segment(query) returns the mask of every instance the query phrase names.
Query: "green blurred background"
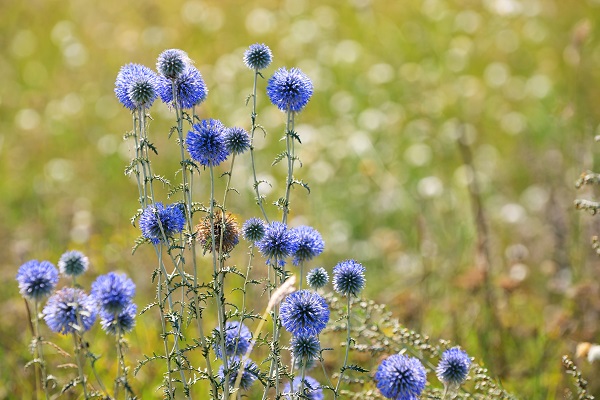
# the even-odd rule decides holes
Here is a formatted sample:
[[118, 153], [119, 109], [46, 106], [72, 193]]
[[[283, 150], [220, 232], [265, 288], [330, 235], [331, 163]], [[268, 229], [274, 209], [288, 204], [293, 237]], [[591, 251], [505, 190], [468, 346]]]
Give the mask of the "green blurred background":
[[[570, 383], [561, 372], [560, 355], [574, 353], [577, 342], [598, 342], [600, 305], [599, 264], [588, 243], [599, 227], [592, 216], [573, 210], [576, 197], [593, 198], [592, 190], [575, 190], [574, 183], [582, 171], [593, 168], [600, 106], [597, 87], [600, 76], [600, 1], [502, 0], [468, 1], [407, 0], [165, 1], [7, 0], [0, 2], [0, 233], [2, 317], [0, 323], [0, 398], [33, 398], [34, 372], [23, 368], [30, 357], [27, 347], [31, 337], [26, 312], [14, 278], [19, 265], [29, 259], [47, 259], [55, 263], [66, 249], [85, 251], [93, 266], [81, 285], [86, 287], [98, 275], [113, 270], [126, 271], [138, 285], [138, 304], [146, 304], [152, 297], [152, 251], [143, 248], [133, 257], [130, 250], [139, 232], [128, 221], [138, 208], [135, 184], [122, 173], [132, 153], [122, 136], [131, 126], [131, 114], [120, 106], [113, 94], [115, 76], [122, 65], [133, 61], [153, 68], [157, 55], [167, 47], [186, 50], [204, 76], [210, 93], [198, 114], [249, 128], [249, 111], [244, 102], [252, 87], [252, 73], [241, 63], [244, 49], [255, 41], [269, 45], [275, 61], [264, 73], [268, 77], [280, 66], [301, 68], [314, 82], [315, 94], [296, 124], [303, 143], [298, 152], [303, 164], [296, 176], [311, 185], [311, 195], [297, 188], [292, 195], [292, 225], [307, 223], [324, 235], [327, 250], [316, 264], [330, 269], [340, 260], [353, 257], [368, 267], [366, 296], [386, 304], [410, 328], [459, 343], [500, 378], [506, 389], [525, 399], [561, 398]], [[477, 268], [477, 234], [469, 200], [468, 183], [476, 176], [488, 224], [493, 289], [499, 326], [487, 323], [483, 284]], [[259, 99], [259, 121], [270, 134], [258, 140], [260, 172], [274, 184], [283, 175], [283, 166], [269, 166], [278, 151], [285, 117], [265, 100], [263, 81]], [[155, 169], [171, 180], [178, 161], [178, 146], [166, 138], [174, 116], [158, 102], [153, 108], [151, 131], [159, 152]], [[234, 184], [240, 194], [232, 197], [232, 209], [242, 220], [259, 214], [252, 198], [248, 156], [238, 161]], [[128, 358], [133, 363], [159, 342], [157, 316], [150, 313], [139, 319]], [[153, 396], [161, 372], [148, 367], [133, 383], [145, 398]], [[95, 352], [107, 354], [100, 362], [111, 365], [113, 347], [97, 326], [89, 336]], [[475, 174], [463, 163], [456, 141], [461, 134], [472, 152]], [[502, 337], [502, 347], [486, 348], [480, 337], [490, 334]], [[598, 367], [578, 358], [585, 377], [598, 376]], [[282, 185], [274, 185], [269, 202], [281, 196]], [[206, 199], [206, 181], [196, 195]], [[59, 365], [61, 358], [53, 354], [50, 361]], [[600, 393], [597, 379], [590, 390]]]

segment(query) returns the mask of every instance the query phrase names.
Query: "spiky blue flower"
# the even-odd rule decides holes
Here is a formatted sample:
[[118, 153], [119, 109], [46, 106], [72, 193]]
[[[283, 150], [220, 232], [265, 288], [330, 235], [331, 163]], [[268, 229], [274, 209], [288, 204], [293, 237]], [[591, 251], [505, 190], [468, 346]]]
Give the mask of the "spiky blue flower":
[[188, 109], [200, 104], [207, 98], [208, 90], [201, 74], [193, 65], [187, 65], [183, 71], [179, 75], [177, 79], [172, 80], [163, 76], [159, 76], [158, 81], [158, 92], [163, 102], [172, 106], [173, 98], [173, 84], [175, 84], [177, 100], [180, 108], [184, 109]]
[[240, 154], [246, 152], [250, 147], [250, 137], [247, 131], [242, 128], [238, 127], [234, 127], [226, 130], [224, 138], [226, 147], [229, 152], [233, 154]]
[[285, 258], [291, 255], [296, 251], [298, 244], [297, 236], [292, 232], [294, 231], [288, 229], [286, 225], [280, 222], [272, 222], [266, 229], [265, 234], [261, 240], [256, 242], [256, 245], [261, 253], [267, 260], [268, 264], [274, 257], [281, 262]]
[[300, 361], [301, 363], [316, 360], [320, 355], [320, 344], [319, 340], [317, 336], [296, 335], [292, 337], [290, 345], [292, 353], [294, 359]]
[[313, 93], [313, 86], [311, 80], [300, 70], [292, 67], [289, 71], [284, 68], [279, 68], [268, 81], [267, 90], [267, 94], [273, 104], [283, 111], [288, 111], [299, 112], [304, 108], [310, 99]]
[[[260, 374], [260, 371], [257, 365], [250, 359], [246, 359], [240, 383], [240, 388], [244, 390], [249, 390], [254, 382]], [[218, 375], [223, 383], [227, 372], [229, 375], [229, 384], [232, 389], [234, 387], [241, 364], [241, 359], [238, 357], [234, 357], [228, 360], [228, 370], [224, 370], [224, 364], [219, 367]]]
[[115, 314], [104, 310], [100, 310], [100, 323], [103, 330], [108, 334], [115, 335], [119, 332], [122, 334], [129, 332], [134, 328], [136, 315], [137, 311], [137, 307], [135, 303], [129, 302], [121, 311]]
[[69, 287], [64, 287], [51, 296], [43, 310], [43, 317], [50, 329], [54, 332], [62, 334], [68, 334], [77, 331], [86, 331], [90, 329], [96, 320], [97, 312], [97, 306], [93, 297], [88, 295], [81, 289]]
[[390, 399], [401, 400], [417, 400], [425, 387], [426, 383], [426, 371], [421, 362], [416, 358], [406, 356], [402, 354], [395, 354], [382, 361], [377, 370], [374, 377], [377, 383], [377, 387], [383, 396]]
[[471, 360], [466, 352], [457, 347], [455, 347], [445, 351], [442, 355], [441, 359], [436, 369], [436, 374], [439, 380], [449, 387], [455, 388], [461, 385], [466, 380], [471, 364]]
[[193, 125], [193, 130], [188, 132], [186, 140], [186, 144], [188, 151], [193, 159], [204, 166], [217, 166], [226, 159], [229, 154], [225, 144], [225, 140], [224, 136], [226, 128], [219, 120], [211, 119], [205, 119], [198, 123]]
[[323, 287], [329, 282], [329, 277], [326, 270], [322, 267], [318, 267], [311, 270], [307, 275], [307, 281], [308, 285], [314, 289], [318, 289]]
[[152, 105], [157, 96], [158, 78], [156, 74], [149, 68], [139, 64], [130, 63], [121, 67], [115, 82], [115, 94], [119, 101], [127, 108], [131, 110], [137, 109], [141, 107], [148, 108]]
[[58, 271], [53, 264], [47, 261], [30, 260], [20, 266], [16, 277], [21, 295], [31, 300], [39, 300], [51, 294], [59, 280], [59, 275]]
[[68, 251], [62, 254], [58, 262], [58, 266], [61, 273], [66, 275], [73, 276], [77, 276], [82, 274], [87, 270], [89, 265], [89, 261], [87, 257], [82, 253], [78, 251], [74, 250], [72, 251]]
[[324, 298], [318, 294], [309, 290], [302, 290], [291, 293], [283, 300], [280, 306], [280, 317], [283, 327], [292, 334], [298, 336], [316, 336], [325, 328], [330, 316], [330, 311]]
[[170, 239], [173, 235], [182, 231], [185, 223], [185, 216], [180, 204], [172, 204], [165, 207], [160, 201], [156, 203], [149, 205], [144, 209], [139, 221], [139, 225], [143, 236], [155, 244], [165, 240], [165, 237]]
[[348, 296], [352, 295], [357, 296], [361, 292], [365, 285], [366, 280], [364, 275], [365, 269], [362, 265], [354, 260], [347, 260], [337, 264], [333, 270], [333, 286], [335, 291], [343, 295]]
[[192, 62], [185, 51], [178, 49], [169, 49], [163, 51], [158, 57], [156, 67], [158, 72], [165, 77], [172, 80], [177, 79], [184, 71], [187, 66]]
[[[241, 356], [245, 354], [250, 345], [252, 335], [246, 325], [237, 321], [227, 321], [225, 328], [225, 350], [228, 357], [235, 356]], [[218, 358], [222, 358], [222, 354], [218, 334], [213, 344], [213, 347]], [[217, 327], [217, 333], [219, 330]]]
[[319, 232], [314, 228], [307, 226], [300, 226], [293, 229], [293, 233], [295, 234], [298, 240], [298, 245], [294, 253], [294, 257], [293, 261], [294, 265], [298, 265], [303, 262], [308, 261], [322, 253], [324, 249], [324, 242]]
[[[323, 400], [324, 396], [323, 391], [321, 386], [317, 380], [309, 376], [305, 376], [303, 380], [300, 376], [296, 376], [293, 381], [293, 390], [289, 382], [284, 386], [283, 391], [284, 396], [287, 400], [298, 397], [293, 395], [300, 393], [301, 387], [302, 387], [302, 393], [300, 398], [310, 400]], [[303, 387], [301, 386], [302, 380], [304, 383]]]
[[242, 233], [245, 239], [252, 242], [260, 241], [264, 236], [266, 232], [266, 225], [264, 221], [258, 218], [250, 218], [243, 224], [242, 229]]
[[114, 272], [109, 273], [98, 277], [91, 285], [91, 293], [100, 308], [106, 312], [115, 314], [119, 313], [130, 303], [132, 298], [135, 294], [135, 285], [132, 280], [128, 278], [125, 274], [118, 274]]
[[246, 66], [251, 69], [256, 70], [260, 70], [268, 67], [272, 61], [272, 53], [269, 47], [264, 44], [260, 44], [256, 43], [249, 46], [249, 48], [245, 51], [243, 60]]

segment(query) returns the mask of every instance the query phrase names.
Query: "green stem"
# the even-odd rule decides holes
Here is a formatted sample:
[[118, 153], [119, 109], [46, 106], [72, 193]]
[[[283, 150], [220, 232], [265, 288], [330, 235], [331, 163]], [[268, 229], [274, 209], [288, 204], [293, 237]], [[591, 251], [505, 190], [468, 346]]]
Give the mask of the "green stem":
[[165, 356], [167, 364], [167, 387], [169, 399], [173, 398], [172, 378], [171, 371], [171, 359], [169, 350], [164, 308], [162, 297], [162, 285], [161, 278], [163, 275], [163, 268], [161, 268], [162, 246], [157, 246], [157, 255], [159, 263], [158, 275], [157, 282], [157, 301], [159, 309], [162, 331], [163, 342], [164, 346]]
[[254, 182], [254, 191], [255, 189], [257, 203], [261, 211], [266, 222], [269, 223], [269, 220], [263, 205], [263, 199], [259, 191], [259, 183], [257, 179], [256, 170], [255, 160], [254, 155], [254, 136], [255, 132], [258, 127], [256, 123], [256, 105], [257, 81], [259, 74], [260, 74], [257, 68], [254, 75], [252, 98], [253, 100], [252, 104], [251, 123], [251, 130], [250, 135], [251, 139], [250, 148], [251, 163]]
[[82, 386], [84, 397], [86, 399], [88, 399], [87, 386], [85, 376], [83, 370], [83, 366], [81, 358], [81, 345], [78, 339], [77, 334], [74, 330], [73, 333], [73, 337], [75, 349], [75, 356], [78, 369], [79, 378]]
[[347, 334], [346, 347], [344, 361], [339, 378], [334, 391], [334, 399], [337, 399], [339, 395], [339, 388], [341, 383], [343, 379], [344, 372], [347, 365], [349, 354], [349, 350], [351, 343], [351, 337], [350, 318], [351, 298], [349, 294], [347, 297], [347, 313], [346, 317], [347, 321]]
[[47, 384], [47, 375], [46, 366], [44, 358], [43, 348], [42, 343], [42, 339], [39, 333], [39, 304], [37, 299], [34, 299], [35, 318], [34, 319], [34, 333], [36, 345], [37, 353], [36, 358], [40, 359], [39, 360], [39, 365], [41, 373], [41, 382], [45, 397], [48, 400], [49, 398], [49, 394]]
[[286, 122], [286, 152], [288, 168], [288, 172], [287, 176], [285, 197], [284, 199], [282, 211], [282, 221], [285, 225], [287, 223], [287, 219], [289, 212], [289, 208], [290, 192], [293, 180], [294, 161], [295, 157], [294, 150], [294, 146], [292, 134], [294, 127], [294, 117], [295, 113], [288, 108]]

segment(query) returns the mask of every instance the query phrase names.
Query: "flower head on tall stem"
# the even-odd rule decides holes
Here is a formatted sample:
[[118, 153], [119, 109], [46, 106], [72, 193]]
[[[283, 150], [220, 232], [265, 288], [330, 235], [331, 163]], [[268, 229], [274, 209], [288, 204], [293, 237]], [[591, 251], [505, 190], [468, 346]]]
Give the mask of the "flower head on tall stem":
[[167, 239], [172, 237], [173, 235], [182, 231], [185, 223], [185, 217], [181, 205], [176, 203], [165, 207], [160, 201], [156, 203], [149, 205], [145, 208], [140, 218], [139, 223], [143, 237], [150, 240], [152, 243], [157, 244], [164, 241], [166, 236]]
[[284, 398], [287, 400], [298, 398], [292, 394], [299, 393], [302, 385], [303, 387], [303, 391], [300, 396], [300, 398], [310, 400], [323, 400], [324, 396], [323, 391], [321, 386], [317, 380], [309, 376], [305, 376], [303, 380], [300, 376], [294, 377], [293, 383], [294, 393], [292, 393], [291, 386], [289, 382], [285, 385], [283, 390]]
[[38, 301], [51, 294], [59, 280], [59, 275], [58, 271], [53, 264], [47, 261], [30, 260], [20, 266], [16, 276], [20, 292], [23, 297], [33, 300]]
[[307, 226], [300, 226], [292, 229], [297, 238], [298, 245], [294, 253], [293, 263], [296, 265], [308, 261], [322, 253], [324, 249], [324, 242], [319, 232], [314, 228]]
[[280, 317], [282, 326], [288, 331], [294, 335], [299, 336], [316, 336], [325, 328], [330, 316], [330, 312], [325, 299], [318, 294], [309, 290], [299, 290], [288, 295], [282, 302], [280, 306]]
[[158, 82], [158, 76], [149, 68], [139, 64], [130, 63], [121, 67], [115, 82], [115, 94], [119, 101], [128, 109], [133, 110], [140, 108], [149, 108], [153, 103], [157, 96]]
[[347, 260], [337, 264], [333, 270], [333, 286], [335, 291], [346, 296], [357, 296], [361, 292], [365, 285], [365, 275], [364, 277], [365, 268], [359, 263], [354, 260]]
[[229, 153], [225, 144], [225, 140], [224, 136], [226, 128], [219, 120], [211, 119], [205, 119], [198, 123], [193, 125], [193, 130], [189, 131], [186, 140], [187, 149], [192, 159], [198, 162], [203, 166], [217, 166], [226, 159]]
[[[258, 366], [250, 359], [245, 359], [244, 366], [240, 383], [240, 388], [244, 390], [249, 390], [254, 382], [258, 377], [260, 373]], [[241, 359], [238, 357], [233, 357], [229, 360], [228, 367], [228, 371], [225, 370], [223, 365], [219, 368], [218, 375], [223, 382], [226, 374], [229, 373], [229, 384], [232, 389], [236, 382], [237, 375], [241, 365]]]
[[229, 153], [238, 155], [243, 153], [250, 148], [250, 137], [247, 131], [242, 128], [238, 127], [233, 127], [227, 129], [224, 136], [225, 142], [226, 147]]
[[292, 67], [289, 71], [284, 68], [279, 68], [268, 81], [267, 90], [267, 94], [273, 104], [283, 111], [299, 112], [304, 108], [310, 99], [313, 93], [313, 86], [311, 80], [300, 70]]
[[314, 289], [318, 289], [324, 287], [329, 281], [329, 277], [326, 270], [322, 267], [318, 267], [311, 270], [307, 275], [307, 282], [310, 287]]
[[179, 49], [166, 49], [158, 57], [156, 67], [158, 72], [165, 77], [172, 80], [178, 79], [188, 65], [190, 65], [192, 62], [187, 53]]
[[466, 379], [469, 372], [471, 360], [466, 352], [457, 347], [445, 350], [436, 369], [436, 374], [439, 380], [444, 383], [445, 386], [453, 389], [459, 387]]
[[[227, 357], [236, 356], [243, 356], [250, 346], [252, 335], [247, 326], [244, 324], [237, 321], [227, 321], [225, 328], [225, 350]], [[217, 357], [222, 359], [222, 353], [217, 339], [213, 345]]]
[[100, 323], [103, 330], [110, 335], [116, 335], [120, 332], [121, 334], [129, 332], [134, 328], [137, 309], [137, 305], [130, 301], [120, 312], [116, 313], [109, 312], [105, 310], [101, 310], [99, 314], [100, 316]]
[[267, 228], [263, 237], [260, 241], [256, 242], [257, 247], [262, 255], [267, 258], [267, 262], [275, 258], [281, 261], [285, 258], [293, 254], [296, 250], [298, 245], [298, 241], [297, 237], [292, 230], [289, 230], [286, 225], [280, 222], [272, 222]]
[[319, 340], [317, 336], [296, 335], [292, 337], [290, 345], [292, 354], [294, 358], [296, 365], [305, 366], [303, 367], [314, 364], [314, 360], [319, 358], [321, 349]]
[[188, 109], [200, 104], [205, 100], [208, 94], [208, 90], [201, 74], [199, 70], [192, 65], [187, 65], [181, 73], [174, 81], [164, 76], [158, 77], [158, 92], [163, 102], [169, 105], [173, 103], [173, 82], [175, 82], [177, 99], [179, 107], [183, 109]]
[[135, 294], [135, 285], [132, 280], [128, 278], [125, 274], [119, 274], [111, 272], [107, 274], [99, 276], [91, 285], [91, 294], [101, 309], [109, 313], [117, 314], [121, 312], [125, 307], [129, 305], [132, 298]]
[[77, 331], [86, 331], [90, 329], [96, 320], [97, 312], [97, 306], [93, 297], [88, 295], [81, 289], [69, 287], [64, 287], [51, 296], [43, 310], [43, 317], [50, 329], [54, 332], [65, 335]]
[[249, 48], [245, 51], [244, 55], [243, 60], [246, 66], [251, 69], [258, 71], [267, 68], [271, 64], [272, 60], [272, 53], [269, 47], [264, 44], [260, 44], [256, 43], [249, 46]]
[[72, 251], [68, 251], [62, 254], [58, 262], [58, 266], [61, 273], [65, 275], [76, 277], [82, 274], [88, 269], [89, 263], [89, 259], [82, 253], [78, 251], [74, 250]]
[[267, 227], [264, 221], [258, 218], [250, 218], [243, 224], [242, 229], [242, 235], [247, 241], [254, 242], [260, 241], [264, 236], [266, 232]]
[[[239, 242], [239, 227], [235, 218], [231, 213], [225, 213], [225, 219], [223, 222], [222, 213], [220, 210], [216, 212], [215, 211], [211, 231], [211, 220], [210, 216], [206, 216], [195, 228], [198, 235], [197, 240], [201, 245], [205, 253], [212, 251], [212, 236], [211, 232], [214, 233], [215, 241], [215, 249], [217, 252], [221, 249], [223, 253], [230, 253]], [[222, 244], [221, 241], [221, 235], [222, 237]]]
[[390, 399], [399, 400], [417, 400], [425, 387], [426, 383], [426, 371], [422, 364], [417, 358], [406, 356], [402, 354], [395, 354], [382, 361], [377, 370], [374, 377], [377, 383], [377, 387], [383, 396]]

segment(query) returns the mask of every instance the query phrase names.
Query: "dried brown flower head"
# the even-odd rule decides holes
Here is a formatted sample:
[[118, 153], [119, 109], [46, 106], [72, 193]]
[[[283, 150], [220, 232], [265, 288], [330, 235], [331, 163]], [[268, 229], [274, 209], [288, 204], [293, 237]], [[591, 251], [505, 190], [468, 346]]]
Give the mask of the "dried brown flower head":
[[[213, 224], [214, 228], [215, 246], [216, 251], [222, 250], [223, 253], [228, 253], [239, 243], [239, 227], [237, 221], [231, 213], [225, 213], [225, 218], [223, 221], [223, 214], [219, 209], [214, 213]], [[212, 246], [211, 227], [210, 216], [206, 216], [195, 228], [198, 235], [197, 240], [202, 246], [204, 253], [212, 251]], [[222, 246], [221, 243], [221, 233], [223, 230], [222, 239]]]

